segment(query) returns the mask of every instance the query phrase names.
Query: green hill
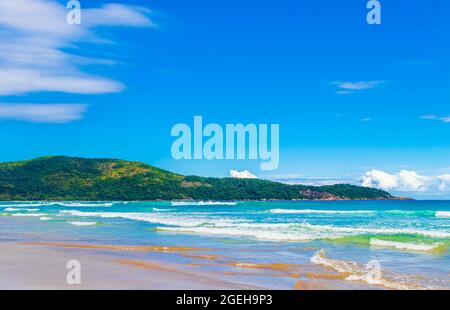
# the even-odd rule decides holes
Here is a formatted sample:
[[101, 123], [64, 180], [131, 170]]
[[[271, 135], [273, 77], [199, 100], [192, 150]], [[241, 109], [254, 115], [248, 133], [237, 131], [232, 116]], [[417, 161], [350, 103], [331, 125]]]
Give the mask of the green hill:
[[112, 159], [90, 159], [58, 156], [53, 157], [44, 157], [26, 161], [4, 163], [0, 163], [0, 200], [170, 200], [183, 199], [206, 200], [252, 200], [275, 199], [281, 200], [306, 199], [395, 199], [388, 193], [381, 190], [343, 184], [319, 187], [298, 185], [289, 185], [264, 180], [250, 179], [220, 178], [208, 178], [193, 176], [184, 176], [147, 165], [143, 163]]

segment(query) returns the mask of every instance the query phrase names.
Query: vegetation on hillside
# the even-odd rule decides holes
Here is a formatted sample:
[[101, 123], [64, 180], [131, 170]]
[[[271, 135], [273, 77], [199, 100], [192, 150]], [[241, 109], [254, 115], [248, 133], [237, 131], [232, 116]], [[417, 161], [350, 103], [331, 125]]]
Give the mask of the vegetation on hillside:
[[143, 163], [111, 159], [90, 159], [58, 156], [53, 157], [43, 157], [27, 161], [4, 163], [0, 163], [0, 200], [156, 200], [172, 200], [183, 199], [206, 200], [252, 200], [275, 199], [280, 200], [303, 199], [390, 199], [394, 198], [388, 193], [381, 190], [344, 184], [318, 187], [299, 185], [290, 185], [257, 179], [215, 178], [207, 178], [195, 176], [184, 176], [160, 169]]

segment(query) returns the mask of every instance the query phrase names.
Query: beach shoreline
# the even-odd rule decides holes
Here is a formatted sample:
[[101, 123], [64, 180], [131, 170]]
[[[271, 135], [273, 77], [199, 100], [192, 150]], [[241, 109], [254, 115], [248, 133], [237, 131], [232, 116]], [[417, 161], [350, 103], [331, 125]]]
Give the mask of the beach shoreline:
[[[193, 272], [183, 268], [179, 265], [157, 260], [147, 260], [119, 259], [106, 251], [101, 251], [71, 248], [69, 249], [57, 246], [24, 243], [0, 242], [0, 290], [75, 290], [79, 289], [98, 290], [130, 290], [134, 289], [157, 290], [180, 290], [188, 288], [194, 290], [226, 290], [249, 289], [263, 289], [264, 287], [257, 287], [219, 279], [216, 275], [205, 272]], [[66, 282], [67, 275], [70, 270], [66, 267], [68, 262], [75, 260], [81, 263], [81, 285], [71, 285]]]
[[[291, 289], [335, 289], [342, 290], [365, 289], [431, 289], [448, 288], [448, 254], [449, 232], [445, 229], [450, 211], [447, 203], [427, 203], [415, 201], [387, 203], [377, 202], [332, 203], [290, 202], [277, 203], [269, 202], [264, 204], [241, 202], [239, 207], [228, 203], [189, 203], [178, 208], [172, 203], [129, 203], [123, 202], [105, 203], [53, 202], [49, 204], [9, 202], [0, 206], [0, 289], [107, 289], [172, 290], [189, 289], [194, 290]], [[81, 263], [81, 285], [68, 285], [66, 279], [71, 270], [66, 267], [69, 260]], [[377, 280], [373, 282], [367, 265], [374, 262], [380, 265]], [[421, 226], [410, 226], [411, 221], [418, 222]]]

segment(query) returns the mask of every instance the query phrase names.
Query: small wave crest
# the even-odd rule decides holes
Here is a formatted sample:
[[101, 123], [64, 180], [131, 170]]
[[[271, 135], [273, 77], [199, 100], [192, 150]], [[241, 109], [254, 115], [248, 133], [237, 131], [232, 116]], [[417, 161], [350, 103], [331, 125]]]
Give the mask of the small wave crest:
[[3, 210], [7, 212], [12, 212], [25, 211], [32, 212], [39, 211], [39, 209], [27, 208], [13, 208], [9, 207], [11, 208], [7, 208]]
[[450, 217], [450, 211], [419, 210], [329, 210], [307, 209], [271, 209], [267, 212], [275, 214], [321, 214], [354, 215], [377, 215], [396, 216], [403, 217], [401, 216], [422, 217], [441, 217], [443, 218]]
[[38, 213], [15, 213], [11, 214], [12, 216], [17, 217], [40, 217], [45, 215], [46, 214]]
[[51, 201], [47, 202], [37, 202], [6, 204], [0, 204], [0, 208], [16, 208], [41, 207], [57, 206], [74, 207], [109, 207], [113, 206], [116, 202], [84, 202], [70, 201], [66, 202], [58, 201]]
[[102, 203], [94, 202], [56, 202], [53, 204], [55, 204], [67, 207], [110, 207], [114, 205], [114, 202], [106, 202]]
[[191, 202], [175, 201], [170, 203], [173, 206], [234, 206], [238, 204], [238, 202], [230, 202], [210, 201], [205, 201]]
[[405, 282], [404, 280], [388, 279], [382, 277], [381, 270], [378, 263], [370, 262], [366, 265], [361, 265], [355, 262], [342, 260], [331, 259], [326, 256], [325, 250], [321, 249], [310, 259], [311, 263], [332, 269], [341, 274], [346, 275], [345, 280], [350, 281], [355, 281], [364, 282], [370, 285], [375, 285], [390, 289], [403, 290], [412, 290], [421, 288], [417, 283], [411, 282]]
[[377, 211], [365, 210], [354, 210], [356, 211], [348, 210], [325, 210], [303, 209], [271, 209], [270, 208], [269, 213], [280, 214], [375, 214], [376, 212]]
[[354, 226], [315, 225], [307, 223], [260, 223], [245, 219], [240, 219], [214, 216], [210, 214], [201, 215], [191, 213], [175, 214], [171, 212], [153, 212], [149, 213], [135, 212], [85, 212], [77, 210], [65, 210], [58, 212], [62, 215], [85, 217], [114, 218], [120, 218], [138, 221], [143, 221], [164, 226], [159, 226], [157, 229], [182, 233], [194, 233], [206, 235], [216, 235], [244, 237], [274, 241], [308, 241], [320, 239], [336, 239], [348, 236], [369, 235], [373, 236], [380, 235], [394, 235], [401, 234], [418, 235], [435, 238], [450, 238], [450, 233], [442, 230], [436, 230], [418, 229], [409, 227], [401, 228]]
[[435, 217], [440, 218], [450, 218], [450, 211], [437, 211], [435, 215]]
[[424, 252], [436, 251], [437, 250], [444, 245], [444, 243], [438, 242], [430, 244], [423, 243], [401, 242], [392, 241], [372, 238], [370, 240], [370, 245], [376, 247], [382, 247], [393, 248], [399, 250], [413, 251]]
[[97, 222], [81, 222], [75, 221], [72, 221], [68, 222], [68, 223], [75, 226], [93, 226], [97, 224]]
[[175, 211], [175, 209], [165, 209], [157, 208], [153, 208], [151, 209], [155, 212], [168, 212]]
[[53, 204], [54, 203], [44, 202], [37, 202], [33, 203], [23, 203], [5, 204], [0, 204], [0, 208], [20, 208], [37, 207], [43, 207], [48, 206]]

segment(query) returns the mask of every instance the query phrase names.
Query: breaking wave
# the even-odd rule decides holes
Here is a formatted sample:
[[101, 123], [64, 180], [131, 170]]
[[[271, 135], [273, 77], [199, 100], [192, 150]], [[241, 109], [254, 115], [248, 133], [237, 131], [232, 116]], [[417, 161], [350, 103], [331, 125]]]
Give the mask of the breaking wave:
[[435, 215], [435, 217], [442, 218], [450, 218], [450, 211], [437, 211]]
[[81, 222], [73, 221], [69, 221], [68, 223], [75, 226], [93, 226], [97, 224], [97, 222]]
[[55, 204], [68, 207], [110, 207], [114, 205], [116, 203], [112, 202], [106, 202], [102, 203], [92, 202], [94, 203], [86, 202], [57, 202], [53, 203]]
[[280, 214], [348, 214], [352, 215], [357, 214], [376, 214], [376, 211], [367, 210], [357, 210], [353, 211], [341, 210], [324, 210], [302, 209], [271, 209], [270, 208], [269, 213]]
[[306, 241], [322, 239], [336, 239], [348, 236], [369, 235], [374, 236], [383, 235], [413, 235], [434, 238], [450, 238], [450, 232], [442, 230], [431, 229], [429, 230], [417, 228], [398, 228], [362, 226], [349, 226], [315, 225], [307, 223], [259, 223], [248, 220], [223, 217], [203, 216], [196, 213], [193, 215], [188, 213], [180, 214], [176, 214], [168, 212], [154, 212], [150, 213], [132, 212], [86, 212], [75, 210], [64, 210], [59, 212], [61, 214], [82, 217], [115, 218], [121, 218], [130, 220], [143, 221], [158, 225], [157, 229], [163, 231], [169, 231], [183, 233], [192, 233], [204, 235], [246, 237], [271, 241]]
[[209, 201], [204, 201], [192, 202], [174, 201], [176, 202], [171, 202], [171, 205], [174, 206], [234, 206], [238, 204], [238, 202], [229, 202]]
[[46, 215], [42, 213], [14, 213], [10, 215], [13, 215], [11, 216], [18, 217], [40, 217]]
[[12, 207], [4, 209], [4, 211], [9, 212], [26, 211], [30, 212], [39, 211], [39, 209], [25, 208], [10, 208]]
[[73, 201], [67, 202], [52, 201], [50, 202], [29, 202], [25, 203], [5, 204], [0, 204], [0, 208], [16, 208], [39, 207], [58, 206], [75, 207], [110, 207], [119, 202], [77, 202]]
[[390, 289], [403, 290], [415, 290], [423, 288], [413, 281], [406, 281], [403, 279], [388, 279], [383, 277], [381, 268], [378, 262], [373, 261], [368, 263], [367, 265], [361, 265], [355, 262], [342, 260], [331, 259], [327, 257], [325, 251], [322, 249], [316, 253], [310, 258], [311, 263], [329, 268], [345, 276], [345, 280], [350, 281], [364, 282], [370, 285], [375, 285]]
[[175, 209], [165, 209], [157, 208], [153, 208], [151, 209], [155, 212], [168, 212], [175, 211]]
[[444, 243], [440, 242], [433, 243], [429, 244], [425, 243], [401, 242], [392, 241], [372, 238], [370, 240], [370, 245], [376, 247], [382, 247], [391, 248], [399, 250], [413, 251], [422, 252], [430, 252], [438, 250], [440, 247], [444, 246]]
[[271, 209], [267, 212], [275, 214], [327, 214], [350, 215], [375, 215], [398, 216], [404, 216], [427, 217], [436, 217], [445, 218], [450, 217], [450, 211], [444, 211], [422, 210], [328, 210], [306, 209]]

